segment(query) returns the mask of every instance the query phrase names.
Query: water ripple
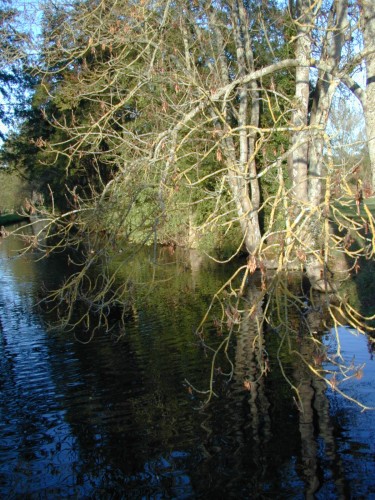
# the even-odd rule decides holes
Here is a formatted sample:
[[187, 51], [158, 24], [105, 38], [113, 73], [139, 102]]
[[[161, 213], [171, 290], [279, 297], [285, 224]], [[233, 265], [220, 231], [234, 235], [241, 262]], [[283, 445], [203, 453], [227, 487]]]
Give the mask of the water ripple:
[[[267, 378], [253, 384], [250, 391], [244, 390], [244, 377], [251, 377], [256, 369], [250, 348], [257, 331], [249, 324], [236, 337], [237, 344], [232, 349], [235, 371], [233, 380], [228, 384], [218, 376], [216, 382], [221, 396], [201, 411], [195, 410], [200, 400], [183, 385], [186, 377], [201, 388], [207, 387], [210, 359], [202, 349], [198, 348], [194, 332], [221, 278], [211, 271], [191, 276], [176, 265], [167, 286], [156, 289], [145, 296], [123, 337], [99, 334], [87, 345], [79, 344], [70, 333], [48, 332], [33, 302], [43, 284], [59, 272], [52, 262], [36, 264], [30, 256], [12, 258], [18, 253], [18, 244], [10, 239], [0, 245], [0, 466], [0, 496], [7, 498], [224, 498], [303, 498], [311, 484], [319, 484], [316, 498], [356, 497], [370, 498], [374, 468], [374, 414], [360, 415], [311, 378], [313, 418], [307, 423], [295, 407], [289, 388], [273, 363]], [[348, 355], [355, 352], [357, 363], [368, 362], [363, 377], [352, 389], [354, 394], [373, 397], [373, 360], [363, 344], [345, 346]], [[209, 338], [215, 343], [217, 332], [207, 331]], [[296, 367], [287, 366], [288, 374], [292, 377]]]

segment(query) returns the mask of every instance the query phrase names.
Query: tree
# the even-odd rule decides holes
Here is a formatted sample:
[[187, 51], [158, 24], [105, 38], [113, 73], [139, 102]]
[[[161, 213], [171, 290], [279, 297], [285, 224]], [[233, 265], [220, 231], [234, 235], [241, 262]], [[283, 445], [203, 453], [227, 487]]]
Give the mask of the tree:
[[[149, 234], [161, 231], [171, 206], [180, 209], [174, 201], [184, 192], [184, 204], [193, 201], [195, 207], [211, 204], [212, 210], [201, 224], [202, 230], [221, 223], [225, 227], [236, 225], [241, 229], [244, 247], [252, 258], [267, 265], [295, 266], [298, 260], [304, 262], [314, 287], [328, 287], [328, 251], [323, 260], [320, 255], [323, 242], [329, 240], [330, 225], [324, 222], [323, 212], [330, 210], [329, 179], [332, 173], [326, 153], [328, 120], [333, 97], [340, 82], [351, 84], [350, 71], [364, 59], [353, 52], [352, 41], [358, 15], [354, 5], [349, 13], [347, 0], [339, 0], [316, 5], [307, 0], [298, 0], [286, 9], [270, 2], [261, 11], [258, 4], [235, 1], [212, 4], [204, 2], [181, 2], [175, 6], [168, 2], [127, 4], [123, 3], [77, 2], [71, 10], [59, 5], [45, 9], [45, 26], [39, 77], [45, 100], [40, 106], [52, 134], [39, 137], [44, 150], [43, 162], [66, 172], [63, 177], [76, 196], [102, 199], [103, 190], [120, 204], [139, 208], [139, 199], [150, 206], [148, 215], [129, 210], [139, 222], [146, 221]], [[195, 208], [190, 209], [189, 225], [194, 225]], [[277, 242], [286, 236], [287, 250]], [[125, 183], [129, 195], [120, 193]], [[280, 209], [284, 214], [283, 221], [276, 215]], [[287, 160], [292, 160], [292, 168], [288, 172]], [[132, 233], [123, 226], [124, 234]]]
[[21, 68], [26, 56], [25, 52], [27, 36], [19, 26], [18, 11], [14, 8], [9, 0], [1, 0], [0, 5], [0, 62], [1, 66], [0, 75], [0, 121], [1, 127], [0, 134], [0, 138], [4, 140], [4, 132], [13, 120], [12, 106], [11, 103], [15, 104], [22, 95], [22, 90], [20, 86], [22, 82], [21, 72]]
[[352, 172], [352, 182], [354, 187], [358, 181], [362, 182], [365, 197], [372, 193], [372, 178], [368, 155], [369, 156], [366, 140], [366, 134], [365, 123], [361, 107], [354, 95], [349, 90], [341, 88], [334, 99], [331, 106], [328, 129], [331, 138], [330, 142], [335, 166], [339, 174], [341, 170], [344, 177]]
[[375, 120], [374, 116], [375, 96], [375, 13], [375, 7], [372, 1], [364, 1], [361, 5], [360, 20], [363, 39], [364, 50], [366, 54], [365, 64], [366, 72], [366, 84], [365, 93], [361, 92], [363, 108], [366, 124], [367, 139], [371, 165], [372, 171], [372, 187], [375, 191]]
[[[242, 295], [246, 279], [260, 269], [262, 297], [281, 288], [285, 294], [284, 270], [304, 268], [313, 286], [329, 293], [337, 288], [332, 282], [333, 266], [340, 258], [347, 258], [356, 270], [359, 256], [373, 257], [373, 235], [370, 242], [366, 228], [375, 226], [370, 210], [360, 211], [361, 194], [357, 186], [353, 191], [342, 172], [344, 194], [355, 203], [354, 216], [338, 210], [333, 181], [337, 171], [328, 134], [329, 117], [335, 93], [341, 82], [363, 100], [368, 135], [371, 144], [371, 76], [364, 91], [353, 81], [353, 73], [363, 62], [371, 74], [372, 48], [367, 25], [359, 32], [360, 5], [342, 0], [315, 3], [309, 0], [290, 1], [288, 7], [272, 1], [265, 3], [237, 0], [210, 2], [202, 0], [115, 2], [85, 0], [69, 5], [48, 5], [45, 9], [45, 24], [39, 64], [34, 75], [39, 79], [36, 107], [48, 132], [35, 142], [46, 172], [57, 173], [67, 186], [62, 214], [55, 207], [46, 217], [50, 233], [46, 236], [53, 249], [87, 243], [81, 269], [56, 293], [73, 301], [79, 296], [99, 311], [100, 320], [106, 322], [104, 313], [111, 299], [118, 304], [127, 293], [126, 286], [117, 286], [109, 261], [118, 244], [126, 242], [164, 241], [157, 237], [162, 233], [178, 243], [176, 228], [169, 225], [173, 211], [191, 242], [213, 228], [224, 236], [239, 234], [233, 245], [233, 256], [244, 250], [249, 255], [241, 285], [234, 291], [237, 298]], [[338, 293], [339, 308], [354, 327], [363, 329], [363, 320]], [[100, 278], [87, 280], [87, 274], [98, 261], [102, 267]], [[366, 47], [360, 52], [353, 40], [362, 35]], [[275, 278], [268, 282], [265, 269], [276, 268]], [[237, 304], [223, 309], [233, 315]], [[359, 248], [353, 247], [353, 234], [357, 237]], [[371, 7], [366, 7], [364, 16], [371, 15]], [[293, 291], [296, 305], [302, 304]]]

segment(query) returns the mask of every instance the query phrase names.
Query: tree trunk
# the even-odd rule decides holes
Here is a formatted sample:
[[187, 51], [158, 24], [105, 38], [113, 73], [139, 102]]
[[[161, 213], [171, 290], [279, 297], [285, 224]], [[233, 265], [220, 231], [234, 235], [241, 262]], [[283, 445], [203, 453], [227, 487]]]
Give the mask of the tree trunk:
[[334, 287], [330, 283], [325, 261], [321, 255], [322, 235], [327, 229], [322, 223], [319, 207], [321, 203], [322, 193], [322, 188], [324, 141], [324, 134], [328, 119], [331, 102], [337, 83], [331, 75], [338, 64], [345, 38], [346, 17], [347, 11], [346, 0], [337, 0], [333, 3], [327, 23], [327, 30], [321, 56], [327, 66], [327, 71], [319, 71], [315, 94], [314, 105], [309, 115], [310, 79], [310, 72], [309, 63], [312, 52], [311, 30], [318, 14], [309, 0], [297, 0], [296, 17], [297, 32], [296, 55], [299, 65], [296, 69], [296, 88], [295, 95], [297, 108], [294, 113], [294, 126], [296, 130], [293, 139], [293, 144], [296, 148], [293, 155], [292, 176], [294, 201], [297, 213], [300, 205], [309, 205], [309, 211], [305, 214], [308, 219], [301, 232], [300, 239], [307, 257], [305, 266], [307, 275], [313, 288], [320, 291], [332, 291]]
[[[235, 168], [236, 163], [235, 158], [235, 153], [233, 144], [227, 149], [226, 153], [228, 165], [228, 182], [237, 211], [239, 221], [244, 239], [244, 243], [247, 251], [250, 255], [255, 254], [259, 246], [261, 239], [261, 235], [258, 212], [257, 208], [253, 204], [250, 198], [249, 187], [248, 181], [244, 175]], [[232, 142], [229, 138], [228, 142]]]
[[323, 162], [324, 150], [324, 134], [327, 126], [329, 114], [333, 96], [340, 81], [332, 76], [337, 70], [342, 54], [348, 22], [348, 0], [335, 0], [332, 5], [327, 23], [328, 27], [324, 40], [321, 58], [325, 63], [326, 71], [320, 70], [314, 96], [313, 104], [310, 116], [310, 124], [312, 131], [312, 136], [309, 154], [309, 201], [313, 206], [317, 206], [321, 203], [322, 193]]
[[[308, 194], [311, 207], [319, 207], [322, 201], [322, 191], [324, 172], [324, 135], [326, 130], [332, 99], [339, 81], [332, 76], [336, 71], [340, 61], [345, 40], [346, 30], [348, 26], [347, 11], [348, 7], [347, 0], [334, 0], [327, 22], [328, 28], [325, 35], [321, 58], [325, 63], [327, 70], [319, 71], [317, 84], [315, 89], [312, 109], [310, 115], [311, 139], [309, 153], [309, 179]], [[314, 289], [322, 291], [332, 291], [334, 287], [330, 282], [327, 267], [327, 263], [318, 257], [322, 243], [319, 239], [325, 232], [330, 230], [327, 224], [323, 224], [320, 215], [322, 210], [318, 209], [312, 219], [310, 226], [315, 228], [314, 232], [318, 238], [311, 237], [311, 249], [316, 253], [309, 257], [306, 267], [307, 274]]]
[[365, 118], [368, 147], [371, 165], [372, 179], [372, 188], [375, 192], [375, 104], [375, 4], [373, 0], [364, 0], [362, 3], [361, 25], [365, 50], [370, 50], [374, 51], [366, 57], [366, 89], [364, 105], [364, 114]]
[[[252, 82], [240, 84], [236, 90], [237, 94], [237, 104], [234, 110], [232, 99], [224, 101], [220, 121], [219, 114], [212, 110], [218, 128], [225, 128], [230, 129], [235, 115], [238, 127], [238, 139], [229, 134], [222, 142], [223, 150], [228, 168], [227, 179], [236, 208], [247, 252], [252, 255], [257, 252], [261, 239], [258, 211], [260, 200], [260, 191], [258, 179], [254, 175], [256, 173], [254, 155], [256, 134], [248, 132], [248, 124], [256, 128], [259, 124], [259, 96], [256, 90], [256, 82]], [[249, 20], [241, 2], [235, 0], [232, 5], [232, 22], [236, 52], [237, 75], [242, 78], [254, 70], [254, 60], [248, 30]], [[225, 51], [225, 42], [218, 27], [220, 24], [212, 8], [210, 14], [210, 21], [215, 33], [216, 44], [219, 55], [218, 59], [221, 82], [226, 86], [230, 80], [230, 73]], [[249, 184], [249, 172], [252, 178]], [[223, 127], [222, 118], [226, 119]]]
[[311, 44], [310, 33], [311, 29], [310, 10], [310, 4], [309, 0], [297, 0], [296, 4], [297, 24], [298, 28], [296, 44], [296, 58], [299, 64], [296, 68], [296, 84], [295, 93], [296, 107], [293, 117], [293, 124], [296, 130], [293, 136], [293, 146], [297, 146], [293, 153], [292, 176], [293, 194], [296, 200], [304, 203], [307, 202], [307, 182], [308, 160], [308, 138], [306, 133], [306, 129], [308, 121], [308, 111], [310, 80], [310, 72], [309, 63], [311, 55]]

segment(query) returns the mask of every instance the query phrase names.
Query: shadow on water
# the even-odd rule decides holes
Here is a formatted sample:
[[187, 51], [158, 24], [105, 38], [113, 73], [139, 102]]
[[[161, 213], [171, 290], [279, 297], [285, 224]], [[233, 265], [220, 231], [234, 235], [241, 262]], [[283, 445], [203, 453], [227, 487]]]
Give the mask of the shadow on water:
[[[281, 334], [266, 326], [259, 328], [262, 303], [252, 316], [244, 316], [231, 348], [234, 371], [231, 381], [217, 372], [215, 379], [220, 397], [199, 411], [199, 401], [184, 383], [185, 379], [202, 388], [208, 385], [211, 357], [194, 333], [214, 292], [218, 289], [229, 271], [201, 261], [197, 255], [171, 254], [160, 248], [159, 271], [153, 285], [138, 293], [135, 312], [122, 335], [96, 334], [89, 344], [79, 343], [70, 332], [47, 332], [43, 318], [34, 306], [43, 284], [58, 283], [64, 270], [64, 261], [53, 258], [38, 262], [30, 255], [18, 257], [19, 243], [10, 237], [0, 243], [0, 316], [1, 320], [0, 365], [1, 410], [0, 435], [0, 493], [3, 498], [21, 497], [140, 498], [369, 498], [373, 495], [375, 422], [373, 413], [360, 414], [358, 410], [327, 389], [325, 384], [286, 351], [280, 353], [286, 375], [299, 387], [304, 412], [298, 410], [288, 383], [281, 373], [276, 354]], [[362, 379], [350, 382], [349, 391], [374, 400], [374, 364], [363, 337], [352, 337], [343, 329], [343, 350], [367, 362]], [[136, 279], [141, 283], [153, 268], [149, 258], [142, 257], [134, 266]], [[306, 342], [303, 333], [291, 341], [302, 357], [311, 357], [312, 342]], [[221, 333], [213, 326], [206, 332], [212, 346], [221, 342]], [[252, 285], [247, 290], [246, 301], [253, 304], [259, 297], [259, 287]], [[260, 370], [268, 363], [267, 376], [259, 378]], [[325, 342], [332, 350], [332, 335], [326, 334]], [[307, 318], [315, 327], [316, 317]]]

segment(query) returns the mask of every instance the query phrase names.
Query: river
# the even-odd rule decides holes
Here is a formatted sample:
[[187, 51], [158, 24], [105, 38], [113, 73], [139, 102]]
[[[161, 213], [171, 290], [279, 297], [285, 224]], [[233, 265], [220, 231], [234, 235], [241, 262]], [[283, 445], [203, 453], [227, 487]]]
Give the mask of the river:
[[[55, 285], [65, 271], [63, 261], [53, 257], [39, 261], [37, 252], [20, 256], [21, 242], [10, 236], [0, 242], [0, 494], [4, 498], [249, 498], [356, 498], [375, 498], [375, 411], [361, 412], [355, 405], [328, 389], [323, 382], [286, 359], [285, 365], [290, 376], [300, 384], [305, 411], [298, 410], [289, 387], [272, 356], [272, 332], [265, 332], [265, 343], [270, 354], [268, 375], [246, 389], [243, 381], [252, 374], [254, 361], [251, 347], [256, 335], [251, 320], [243, 323], [231, 352], [234, 365], [234, 378], [220, 385], [220, 396], [201, 410], [198, 397], [189, 390], [186, 379], [203, 388], [207, 387], [210, 364], [209, 354], [200, 346], [194, 332], [213, 294], [225, 277], [225, 271], [212, 265], [190, 266], [177, 255], [161, 255], [167, 280], [156, 284], [130, 317], [122, 335], [97, 333], [88, 344], [81, 343], [71, 332], [51, 331], [36, 304], [44, 288]], [[343, 388], [366, 405], [375, 405], [375, 362], [367, 338], [342, 328], [340, 332], [342, 354], [365, 366], [360, 377], [350, 379]], [[334, 343], [334, 335], [327, 331], [325, 341], [328, 346]], [[145, 259], [144, 267], [152, 265]]]

